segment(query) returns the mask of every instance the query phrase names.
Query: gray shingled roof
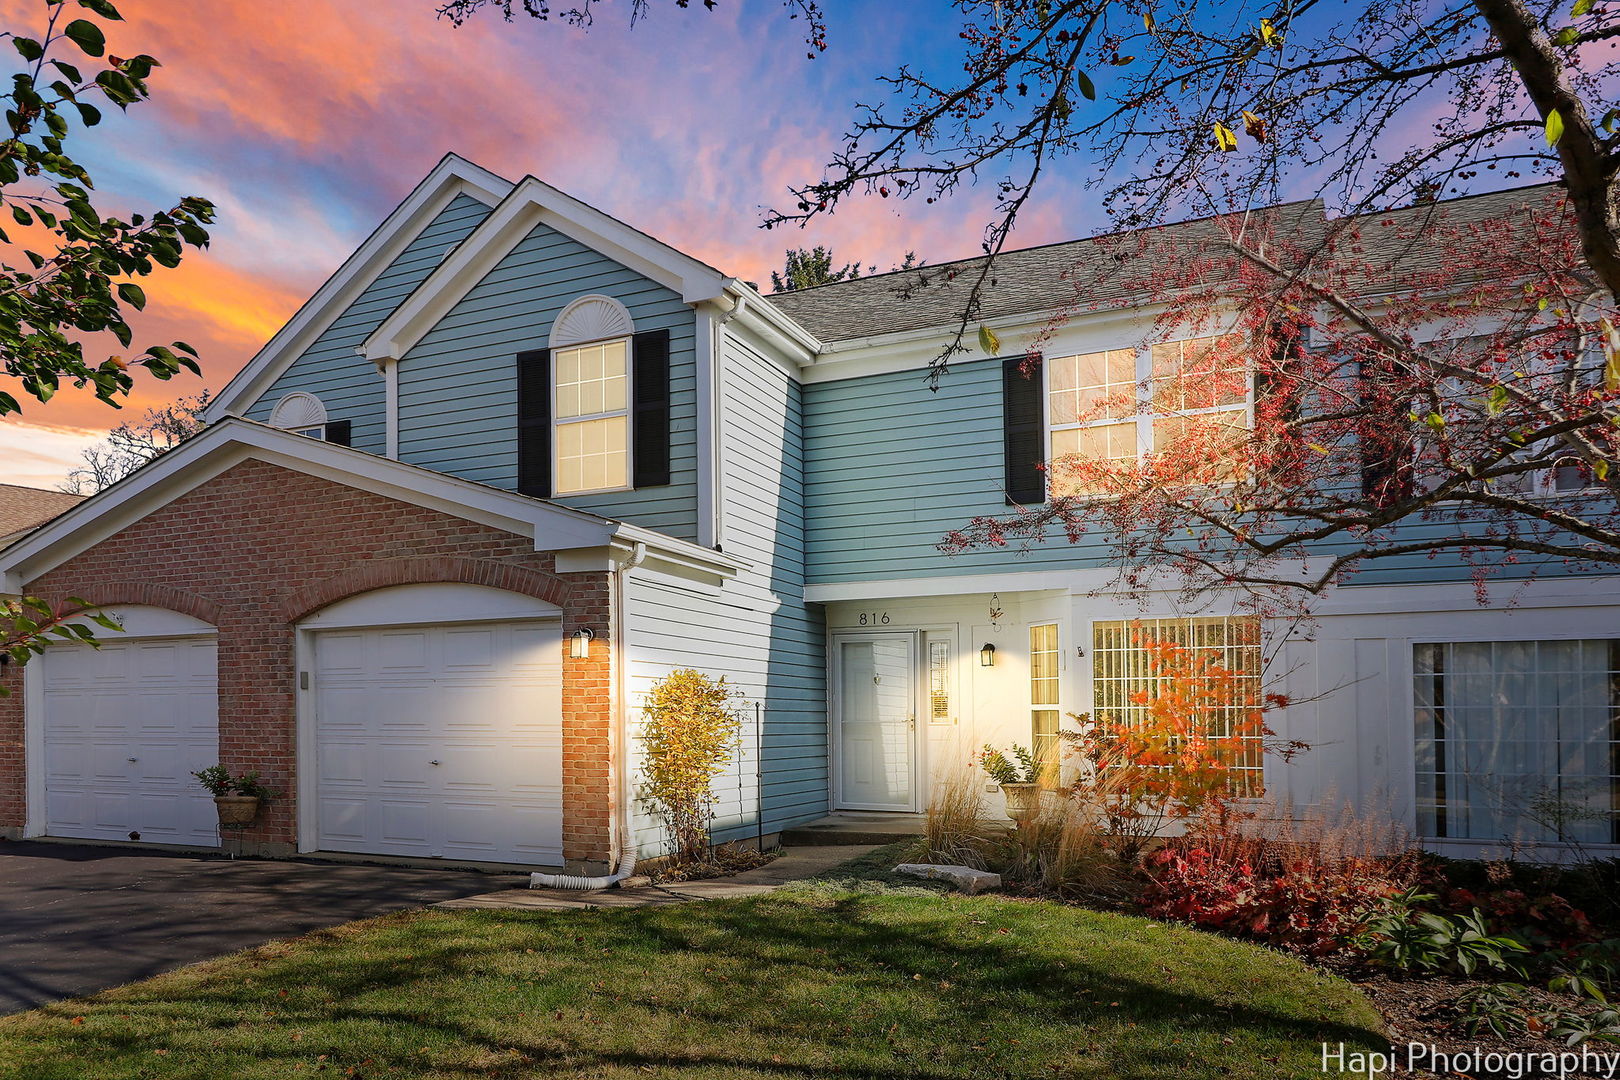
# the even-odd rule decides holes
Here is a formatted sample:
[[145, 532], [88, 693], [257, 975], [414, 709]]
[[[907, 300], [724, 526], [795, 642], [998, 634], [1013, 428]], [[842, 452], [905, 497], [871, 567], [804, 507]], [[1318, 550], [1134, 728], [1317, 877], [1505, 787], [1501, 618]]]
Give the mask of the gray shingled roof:
[[86, 496], [68, 494], [60, 492], [0, 483], [0, 546], [19, 535], [47, 521], [82, 501]]
[[[982, 257], [767, 296], [768, 301], [825, 343], [954, 324], [983, 261]], [[1133, 301], [1127, 278], [1139, 278], [1141, 273], [1120, 274], [1120, 253], [1128, 249], [1130, 237], [1116, 234], [1004, 252], [996, 260], [978, 318], [991, 319], [1047, 311], [1075, 304], [1084, 306]], [[1413, 242], [1414, 227], [1439, 210], [1448, 223], [1464, 226], [1540, 200], [1554, 185], [1540, 185], [1362, 216], [1358, 219], [1328, 219], [1319, 199], [1276, 206], [1277, 234], [1306, 245], [1336, 226], [1360, 227], [1366, 240], [1366, 260], [1396, 267], [1429, 267], [1448, 257], [1448, 245]], [[1202, 240], [1214, 238], [1221, 226], [1211, 218], [1147, 229], [1143, 236], [1196, 249]]]

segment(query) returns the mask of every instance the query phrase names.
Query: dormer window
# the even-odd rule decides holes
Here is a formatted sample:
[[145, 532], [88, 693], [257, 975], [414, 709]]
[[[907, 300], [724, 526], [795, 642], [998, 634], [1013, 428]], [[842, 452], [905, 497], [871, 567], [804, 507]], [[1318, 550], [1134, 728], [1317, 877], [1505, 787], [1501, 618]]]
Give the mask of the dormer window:
[[555, 473], [554, 492], [559, 495], [626, 489], [629, 485], [630, 434], [628, 394], [630, 338], [620, 338], [560, 349], [554, 352], [555, 390], [554, 401]]

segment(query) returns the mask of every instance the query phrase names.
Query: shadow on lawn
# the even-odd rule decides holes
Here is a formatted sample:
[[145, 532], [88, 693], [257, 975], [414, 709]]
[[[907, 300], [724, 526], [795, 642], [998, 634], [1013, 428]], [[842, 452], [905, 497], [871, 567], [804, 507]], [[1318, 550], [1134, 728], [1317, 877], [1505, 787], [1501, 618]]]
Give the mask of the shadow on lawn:
[[[405, 1075], [534, 1076], [557, 1070], [675, 1071], [715, 1077], [737, 1075], [943, 1080], [978, 1075], [1048, 1075], [1129, 1077], [1195, 1075], [1185, 1053], [1152, 1034], [1167, 1017], [1190, 1042], [1237, 1037], [1270, 1054], [1280, 1045], [1340, 1042], [1373, 1049], [1382, 1041], [1365, 1027], [1312, 1015], [1333, 1011], [1293, 992], [1277, 1001], [1247, 990], [1230, 962], [1233, 944], [1137, 920], [1000, 901], [862, 896], [819, 898], [785, 895], [674, 908], [552, 914], [469, 913], [392, 916], [254, 952], [98, 997], [58, 1005], [0, 1025], [0, 1064], [16, 1039], [53, 1040], [109, 1077], [145, 1075], [155, 1049], [169, 1048], [174, 1062], [254, 1063], [290, 1073], [325, 1054], [329, 1069], [374, 1064]], [[1055, 1044], [1003, 1046], [1013, 1027]], [[1282, 957], [1265, 957], [1258, 975], [1293, 969]], [[700, 1053], [682, 1050], [693, 1034], [713, 1030]], [[1254, 1077], [1279, 1075], [1277, 1066], [1254, 1060]], [[1305, 990], [1313, 975], [1297, 974], [1291, 990]], [[661, 1041], [664, 1028], [683, 1037]]]

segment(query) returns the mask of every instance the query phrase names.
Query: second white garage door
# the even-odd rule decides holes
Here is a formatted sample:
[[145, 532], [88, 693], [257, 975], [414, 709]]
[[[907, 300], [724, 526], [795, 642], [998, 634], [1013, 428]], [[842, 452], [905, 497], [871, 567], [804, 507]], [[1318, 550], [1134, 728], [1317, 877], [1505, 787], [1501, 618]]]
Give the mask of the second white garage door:
[[315, 635], [314, 693], [317, 760], [318, 844], [324, 850], [555, 865], [562, 861], [562, 767], [561, 630], [556, 621], [323, 631]]

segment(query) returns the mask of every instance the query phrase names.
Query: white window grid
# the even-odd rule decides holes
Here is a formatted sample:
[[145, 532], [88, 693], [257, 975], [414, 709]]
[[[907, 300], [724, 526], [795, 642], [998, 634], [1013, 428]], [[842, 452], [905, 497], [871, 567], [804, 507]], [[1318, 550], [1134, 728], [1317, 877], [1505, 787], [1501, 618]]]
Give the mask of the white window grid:
[[[553, 494], [571, 496], [629, 490], [633, 455], [633, 433], [630, 421], [633, 354], [630, 337], [621, 337], [571, 345], [553, 350], [551, 379], [553, 482]], [[624, 477], [621, 483], [593, 486], [565, 487], [560, 481], [564, 461], [572, 455], [564, 455], [562, 441], [564, 428], [622, 419], [623, 442], [622, 459]], [[571, 354], [581, 361], [589, 354], [600, 354], [605, 365], [607, 352], [614, 349], [622, 350], [624, 360], [622, 376], [603, 376], [592, 379], [577, 378], [566, 383], [562, 380], [564, 357]], [[568, 389], [581, 397], [593, 388], [601, 392], [603, 408], [584, 412], [577, 401], [571, 408], [566, 402]], [[605, 407], [615, 381], [620, 383], [621, 406], [609, 409]], [[618, 451], [615, 446], [607, 451], [610, 457]]]
[[[1235, 676], [1237, 699], [1210, 718], [1212, 738], [1229, 737], [1263, 701], [1260, 619], [1254, 616], [1155, 618], [1093, 622], [1092, 659], [1093, 710], [1096, 721], [1136, 725], [1146, 720], [1148, 705], [1133, 700], [1138, 694], [1156, 695], [1166, 677], [1153, 671], [1147, 651], [1136, 643], [1138, 634], [1204, 654]], [[1232, 792], [1246, 797], [1263, 794], [1264, 736], [1254, 732], [1239, 737], [1241, 744], [1231, 759]]]
[[[1154, 395], [1164, 380], [1154, 374], [1154, 350], [1175, 347], [1184, 354], [1186, 346], [1217, 341], [1218, 335], [1197, 338], [1181, 339], [1132, 349], [1095, 351], [1058, 357], [1043, 364], [1043, 405], [1047, 418], [1045, 455], [1048, 462], [1055, 462], [1060, 456], [1055, 449], [1056, 433], [1130, 425], [1134, 428], [1135, 460], [1140, 461], [1154, 453], [1155, 422], [1225, 414], [1238, 417], [1241, 428], [1252, 431], [1254, 419], [1253, 364], [1246, 364], [1242, 373], [1244, 392], [1243, 401], [1204, 407], [1166, 410], [1155, 407]], [[1101, 358], [1106, 380], [1103, 384], [1110, 396], [1117, 393], [1132, 406], [1130, 412], [1070, 422], [1059, 422], [1054, 419], [1052, 375], [1057, 362], [1078, 358]], [[1115, 383], [1108, 375], [1110, 359], [1122, 353], [1132, 354], [1135, 384]], [[1049, 483], [1055, 496], [1065, 494], [1055, 474]], [[1087, 492], [1070, 492], [1081, 497], [1093, 495]]]

